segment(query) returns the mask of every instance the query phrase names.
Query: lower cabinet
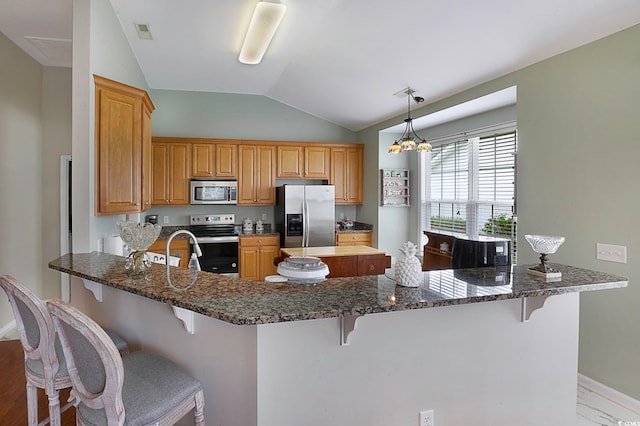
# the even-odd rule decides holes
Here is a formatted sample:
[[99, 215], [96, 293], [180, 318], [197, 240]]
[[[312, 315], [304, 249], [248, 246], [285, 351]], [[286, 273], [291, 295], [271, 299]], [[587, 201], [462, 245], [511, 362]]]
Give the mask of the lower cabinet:
[[340, 233], [340, 232], [336, 234], [336, 246], [354, 246], [359, 245], [372, 246], [372, 232], [352, 232]]
[[328, 278], [347, 277], [358, 276], [358, 260], [357, 256], [341, 256], [339, 257], [321, 257], [321, 260], [326, 264], [329, 269], [329, 273]]
[[[180, 257], [180, 261], [179, 266], [187, 269], [191, 254], [190, 249], [190, 240], [187, 238], [176, 238], [171, 241], [170, 254], [172, 256]], [[167, 239], [158, 239], [148, 249], [147, 251], [161, 254], [165, 254]]]
[[280, 255], [280, 250], [279, 245], [280, 239], [278, 235], [262, 236], [254, 235], [256, 236], [241, 236], [239, 240], [239, 276], [243, 279], [249, 279], [259, 281], [263, 281], [266, 276], [276, 274], [277, 267], [274, 264], [274, 259]]
[[348, 277], [372, 275], [380, 275], [385, 273], [385, 269], [391, 267], [391, 257], [384, 254], [377, 254], [375, 255], [332, 256], [320, 257], [323, 262], [327, 264], [330, 272], [328, 278]]

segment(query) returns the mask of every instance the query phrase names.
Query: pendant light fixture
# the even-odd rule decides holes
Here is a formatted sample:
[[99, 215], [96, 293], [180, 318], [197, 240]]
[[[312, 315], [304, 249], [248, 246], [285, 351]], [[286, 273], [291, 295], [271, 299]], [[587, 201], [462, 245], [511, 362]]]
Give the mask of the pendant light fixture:
[[279, 3], [274, 3], [266, 1], [261, 1], [257, 3], [246, 34], [239, 56], [239, 60], [241, 63], [253, 65], [260, 63], [286, 11], [286, 5]]
[[415, 131], [413, 127], [410, 111], [411, 100], [413, 99], [416, 103], [420, 103], [424, 102], [424, 98], [416, 96], [413, 96], [414, 90], [409, 87], [402, 92], [407, 93], [408, 111], [407, 118], [403, 121], [406, 123], [406, 127], [400, 138], [391, 145], [388, 152], [392, 154], [398, 154], [404, 151], [411, 151], [424, 152], [429, 151], [433, 148], [425, 139], [420, 137]]

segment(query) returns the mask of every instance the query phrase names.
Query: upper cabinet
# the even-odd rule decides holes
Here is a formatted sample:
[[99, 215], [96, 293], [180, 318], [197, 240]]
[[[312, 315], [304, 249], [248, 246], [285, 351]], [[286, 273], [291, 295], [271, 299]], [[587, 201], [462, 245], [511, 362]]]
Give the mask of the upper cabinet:
[[304, 175], [305, 179], [330, 179], [330, 147], [318, 146], [307, 146], [305, 149], [305, 171]]
[[268, 144], [262, 145], [251, 145], [239, 145], [238, 186], [238, 205], [275, 205], [276, 146]]
[[[152, 186], [142, 191], [151, 193], [151, 204], [177, 206], [188, 205], [190, 201], [189, 186], [190, 179], [225, 179], [238, 181], [238, 205], [275, 205], [275, 191], [276, 179], [295, 179], [322, 180], [336, 186], [336, 205], [363, 204], [363, 145], [319, 142], [303, 142], [211, 139], [197, 138], [153, 137], [152, 155], [146, 154], [142, 157], [152, 157], [153, 169], [148, 172], [152, 179]], [[143, 182], [149, 182], [144, 176], [147, 172], [143, 171]]]
[[208, 142], [194, 142], [192, 145], [192, 177], [197, 178], [237, 178], [238, 150], [237, 144], [232, 141], [227, 142], [218, 142], [214, 143]]
[[302, 179], [304, 172], [304, 148], [301, 146], [291, 146], [287, 145], [285, 146], [279, 145], [277, 148], [277, 172], [276, 177], [280, 179]]
[[151, 114], [155, 108], [146, 91], [95, 75], [94, 74], [96, 111], [95, 133], [96, 155], [96, 215], [138, 213], [146, 210], [150, 207], [151, 175]]
[[190, 143], [171, 142], [158, 142], [154, 140], [152, 147], [153, 171], [153, 181], [152, 204], [157, 205], [185, 206], [190, 204], [190, 192], [191, 150], [192, 147]]
[[357, 145], [353, 147], [339, 147], [331, 148], [331, 174], [329, 183], [335, 185], [335, 203], [338, 205], [363, 204], [363, 145]]
[[328, 180], [330, 176], [330, 147], [312, 144], [306, 146], [282, 145], [278, 145], [277, 152], [277, 173], [276, 177], [280, 179], [319, 179]]

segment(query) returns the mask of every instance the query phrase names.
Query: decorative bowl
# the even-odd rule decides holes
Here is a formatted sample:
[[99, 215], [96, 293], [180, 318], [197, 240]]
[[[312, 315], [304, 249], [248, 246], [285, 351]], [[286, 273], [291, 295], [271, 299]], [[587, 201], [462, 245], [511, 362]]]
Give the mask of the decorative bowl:
[[146, 223], [139, 223], [131, 221], [118, 221], [116, 224], [123, 242], [132, 250], [137, 251], [145, 251], [149, 246], [155, 242], [161, 232], [162, 226], [158, 224]]
[[527, 235], [526, 235], [525, 238], [529, 243], [534, 251], [540, 254], [540, 264], [528, 268], [528, 272], [537, 275], [543, 276], [548, 281], [553, 281], [561, 279], [561, 273], [548, 265], [548, 255], [555, 253], [565, 240], [565, 238], [560, 236]]
[[149, 223], [140, 223], [129, 221], [118, 221], [116, 224], [123, 242], [132, 250], [125, 263], [125, 270], [132, 279], [147, 279], [147, 275], [151, 262], [146, 252], [149, 247], [158, 237], [162, 229], [161, 225]]
[[536, 253], [543, 254], [554, 254], [563, 243], [565, 241], [565, 237], [559, 236], [530, 235], [525, 235], [525, 239], [528, 241], [532, 248]]

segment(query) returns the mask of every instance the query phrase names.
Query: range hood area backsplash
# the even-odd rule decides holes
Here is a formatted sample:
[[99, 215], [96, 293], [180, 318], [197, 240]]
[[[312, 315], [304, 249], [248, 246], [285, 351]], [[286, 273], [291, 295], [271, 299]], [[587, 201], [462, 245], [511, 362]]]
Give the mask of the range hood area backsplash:
[[[235, 215], [237, 224], [242, 224], [243, 219], [247, 217], [251, 218], [255, 224], [256, 220], [261, 220], [267, 224], [273, 224], [274, 220], [274, 206], [248, 206], [226, 205], [191, 205], [193, 206], [171, 207], [153, 207], [147, 211], [138, 215], [126, 215], [99, 216], [95, 217], [96, 230], [99, 237], [103, 237], [117, 234], [116, 221], [126, 219], [134, 221], [144, 222], [146, 215], [158, 215], [158, 224], [165, 226], [189, 226], [190, 215], [201, 214], [211, 214], [234, 213]], [[357, 221], [356, 210], [356, 206], [335, 206], [335, 217], [338, 222], [342, 216], [351, 218], [353, 221]], [[168, 219], [168, 223], [164, 223], [165, 215]], [[263, 219], [264, 215], [266, 215], [266, 219]]]

